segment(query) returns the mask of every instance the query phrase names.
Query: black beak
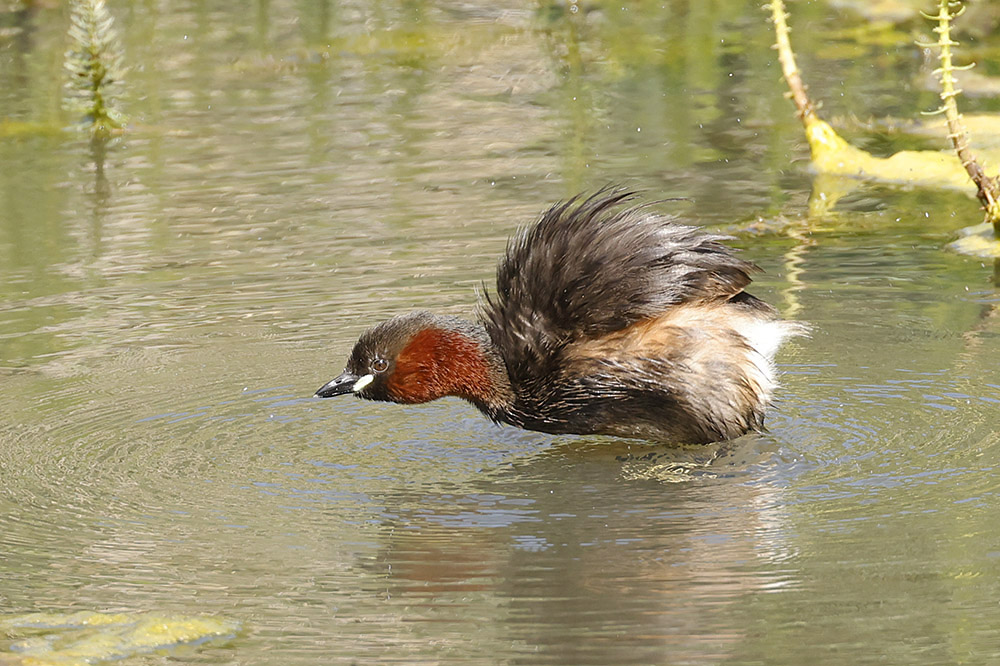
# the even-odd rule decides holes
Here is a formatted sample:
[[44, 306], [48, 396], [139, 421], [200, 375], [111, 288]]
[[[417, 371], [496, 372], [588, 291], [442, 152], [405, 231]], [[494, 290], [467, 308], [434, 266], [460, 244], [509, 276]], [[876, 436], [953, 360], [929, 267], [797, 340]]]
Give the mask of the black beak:
[[359, 377], [345, 370], [344, 372], [324, 385], [315, 392], [315, 397], [326, 398], [347, 394], [352, 392], [354, 384], [358, 381]]

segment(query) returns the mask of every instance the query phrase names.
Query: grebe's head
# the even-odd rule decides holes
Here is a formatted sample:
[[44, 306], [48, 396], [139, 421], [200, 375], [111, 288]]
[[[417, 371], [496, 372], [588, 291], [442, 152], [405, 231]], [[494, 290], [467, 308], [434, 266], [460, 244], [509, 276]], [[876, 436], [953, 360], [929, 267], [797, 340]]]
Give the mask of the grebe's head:
[[[425, 358], [422, 363], [414, 357], [415, 350], [410, 349], [412, 342], [423, 332], [433, 327], [435, 317], [428, 312], [420, 311], [394, 317], [372, 327], [362, 334], [356, 343], [346, 365], [344, 372], [320, 388], [315, 395], [324, 398], [351, 393], [366, 399], [399, 402], [410, 402], [393, 390], [402, 357], [404, 374], [420, 373], [421, 368], [429, 363]], [[411, 367], [415, 360], [418, 367]]]
[[323, 398], [352, 393], [364, 399], [414, 404], [426, 402], [449, 395], [458, 396], [477, 402], [487, 402], [494, 385], [485, 355], [486, 333], [471, 323], [454, 317], [438, 316], [422, 310], [386, 320], [365, 332], [356, 343], [343, 373], [320, 388], [315, 395]]

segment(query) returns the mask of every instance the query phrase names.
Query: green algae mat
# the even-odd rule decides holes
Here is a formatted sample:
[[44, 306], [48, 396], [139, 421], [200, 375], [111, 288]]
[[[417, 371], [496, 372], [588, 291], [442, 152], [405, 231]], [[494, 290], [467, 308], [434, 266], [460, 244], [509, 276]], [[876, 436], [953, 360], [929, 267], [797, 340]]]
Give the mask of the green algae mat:
[[159, 653], [163, 654], [183, 648], [189, 648], [212, 642], [222, 643], [236, 636], [241, 625], [233, 620], [204, 616], [183, 616], [179, 615], [77, 612], [72, 614], [54, 613], [40, 613], [0, 616], [0, 632], [6, 640], [0, 639], [0, 665], [42, 666], [47, 665], [70, 666], [97, 664], [119, 660], [138, 655]]

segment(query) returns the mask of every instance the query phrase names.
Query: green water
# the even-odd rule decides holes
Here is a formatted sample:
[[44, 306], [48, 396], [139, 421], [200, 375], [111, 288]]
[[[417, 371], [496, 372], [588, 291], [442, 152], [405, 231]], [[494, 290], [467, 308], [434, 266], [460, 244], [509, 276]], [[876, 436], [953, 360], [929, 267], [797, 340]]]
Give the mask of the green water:
[[[582, 5], [436, 2], [219, 2], [111, 2], [130, 69], [122, 102], [132, 127], [102, 149], [58, 127], [66, 12], [59, 6], [0, 5], [0, 616], [0, 663], [148, 663], [307, 664], [345, 663], [706, 664], [991, 664], [1000, 659], [1000, 483], [1000, 294], [993, 265], [945, 251], [958, 229], [981, 220], [975, 201], [964, 193], [864, 187], [849, 191], [828, 216], [806, 218], [812, 184], [803, 137], [773, 59], [771, 28], [757, 2], [649, 2]], [[766, 270], [753, 291], [814, 330], [780, 353], [783, 388], [764, 435], [685, 450], [597, 438], [556, 437], [496, 427], [457, 398], [411, 407], [309, 397], [340, 370], [357, 334], [384, 315], [416, 308], [468, 315], [509, 234], [553, 201], [610, 182], [625, 182], [658, 197], [687, 197], [660, 208], [701, 224], [740, 232], [735, 244]], [[866, 132], [870, 116], [914, 118], [936, 105], [908, 24], [888, 29], [818, 3], [793, 3], [793, 36], [810, 89], [845, 135], [872, 150], [939, 144]], [[94, 637], [117, 646], [80, 662], [47, 647], [72, 643], [56, 625], [14, 630], [33, 612], [51, 617], [204, 618], [227, 630], [131, 646], [131, 629]], [[988, 74], [996, 37], [973, 42]], [[991, 111], [997, 102], [977, 97], [966, 109]]]

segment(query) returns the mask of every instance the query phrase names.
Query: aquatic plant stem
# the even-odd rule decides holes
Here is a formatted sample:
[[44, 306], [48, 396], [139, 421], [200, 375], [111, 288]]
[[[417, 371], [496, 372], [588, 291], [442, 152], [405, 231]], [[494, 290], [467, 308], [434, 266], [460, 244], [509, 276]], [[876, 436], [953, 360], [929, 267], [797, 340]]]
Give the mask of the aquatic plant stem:
[[783, 74], [800, 117], [808, 128], [808, 120], [815, 115], [815, 108], [808, 96], [795, 60], [789, 37], [790, 30], [787, 23], [787, 13], [782, 0], [774, 0], [763, 7], [770, 10], [776, 33], [776, 44], [771, 47], [778, 51], [778, 57]]
[[977, 186], [977, 196], [986, 211], [986, 221], [992, 224], [996, 235], [1000, 236], [1000, 183], [997, 178], [988, 176], [970, 148], [969, 135], [958, 109], [956, 99], [961, 90], [957, 88], [954, 76], [956, 70], [969, 69], [972, 65], [960, 67], [953, 64], [951, 47], [958, 45], [950, 36], [951, 21], [962, 13], [966, 7], [962, 6], [956, 12], [952, 12], [952, 6], [961, 4], [947, 0], [939, 0], [938, 15], [923, 14], [926, 18], [937, 21], [938, 25], [933, 30], [939, 35], [935, 44], [919, 44], [923, 46], [938, 46], [940, 67], [934, 71], [940, 76], [942, 105], [937, 112], [943, 112], [948, 126], [948, 135], [963, 167]]
[[775, 26], [776, 42], [773, 46], [778, 52], [778, 57], [784, 77], [797, 110], [797, 114], [802, 122], [810, 149], [812, 165], [820, 173], [827, 173], [857, 177], [866, 173], [865, 165], [870, 162], [869, 156], [840, 137], [832, 127], [820, 118], [813, 103], [810, 99], [795, 60], [789, 37], [788, 17], [782, 0], [773, 0], [770, 4], [764, 5], [764, 9], [770, 9], [772, 20]]
[[88, 127], [93, 135], [107, 135], [124, 127], [124, 116], [117, 110], [112, 90], [120, 85], [123, 71], [121, 49], [112, 17], [103, 0], [72, 0], [71, 5], [69, 36], [71, 45], [65, 56], [64, 66], [68, 74], [65, 90], [64, 105], [67, 109], [83, 116], [82, 127]]

